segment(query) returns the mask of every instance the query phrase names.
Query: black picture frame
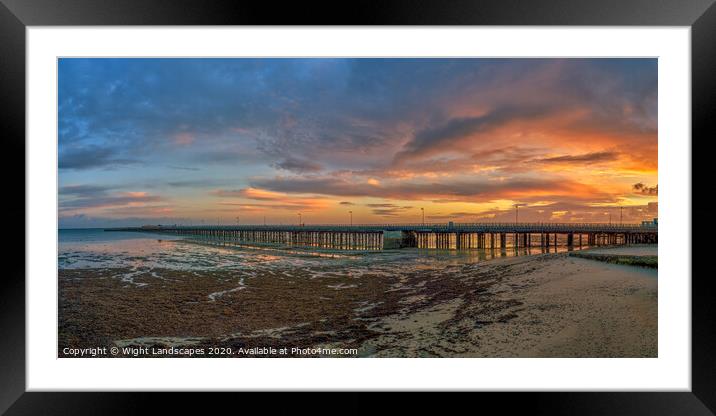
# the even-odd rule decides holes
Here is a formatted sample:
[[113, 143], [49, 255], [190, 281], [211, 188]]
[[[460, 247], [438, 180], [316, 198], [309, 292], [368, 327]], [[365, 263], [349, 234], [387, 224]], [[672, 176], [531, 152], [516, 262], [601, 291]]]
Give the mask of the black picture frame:
[[[225, 395], [215, 398], [199, 398], [195, 394], [164, 394], [159, 396], [146, 393], [25, 393], [25, 262], [18, 259], [26, 259], [25, 228], [18, 218], [25, 218], [25, 185], [19, 179], [19, 172], [25, 172], [25, 39], [27, 26], [63, 26], [63, 25], [588, 25], [588, 26], [691, 26], [692, 43], [692, 154], [697, 157], [708, 157], [703, 148], [716, 123], [716, 7], [713, 0], [354, 1], [353, 3], [283, 2], [279, 4], [253, 1], [197, 1], [197, 0], [147, 1], [147, 0], [0, 0], [0, 96], [3, 110], [0, 113], [1, 136], [6, 157], [2, 166], [7, 192], [13, 202], [5, 203], [7, 238], [6, 271], [0, 280], [0, 414], [130, 414], [150, 409], [147, 405], [154, 401], [162, 401], [163, 413], [201, 409], [202, 414], [225, 401], [235, 402]], [[714, 286], [709, 275], [692, 273], [692, 388], [690, 392], [480, 393], [480, 408], [489, 408], [490, 405], [498, 404], [501, 412], [535, 411], [547, 414], [651, 414], [651, 415], [713, 415], [716, 411], [716, 307], [711, 299]], [[703, 190], [711, 173], [694, 159], [692, 166], [693, 190]], [[692, 216], [702, 228], [698, 235], [707, 235], [706, 204], [695, 204], [692, 200]], [[277, 401], [271, 405], [273, 410], [293, 410], [302, 403], [318, 406], [313, 398]], [[370, 407], [358, 396], [341, 397], [343, 409], [358, 410]], [[692, 241], [692, 259], [703, 261], [707, 247]], [[438, 400], [441, 412], [449, 412], [456, 402]], [[434, 402], [426, 394], [410, 400], [420, 403]], [[694, 145], [698, 143], [701, 153], [693, 152]], [[667, 278], [688, 278], [688, 276], [668, 276]], [[688, 138], [668, 138], [688, 142]]]

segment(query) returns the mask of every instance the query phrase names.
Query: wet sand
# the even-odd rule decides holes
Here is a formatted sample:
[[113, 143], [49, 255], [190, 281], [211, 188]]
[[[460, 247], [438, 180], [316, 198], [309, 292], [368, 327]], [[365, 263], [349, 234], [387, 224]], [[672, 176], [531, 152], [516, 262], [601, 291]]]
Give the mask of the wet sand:
[[572, 252], [571, 251], [570, 256], [610, 263], [624, 265], [653, 268], [658, 268], [658, 245], [631, 245], [629, 246], [598, 247]]
[[[508, 258], [472, 264], [457, 264], [384, 274], [347, 274], [329, 270], [318, 273], [297, 266], [290, 269], [245, 273], [238, 271], [181, 271], [156, 268], [145, 272], [118, 268], [59, 270], [59, 356], [65, 347], [83, 348], [99, 346], [214, 347], [242, 348], [263, 347], [327, 347], [354, 348], [359, 357], [657, 357], [657, 282], [655, 270], [610, 264], [570, 257], [563, 253], [532, 256]], [[260, 352], [252, 356], [268, 356]]]
[[370, 341], [377, 346], [379, 356], [451, 356], [474, 357], [657, 357], [657, 279], [632, 267], [610, 265], [597, 262], [560, 256], [561, 257], [514, 263], [508, 267], [510, 276], [489, 288], [488, 292], [501, 301], [513, 304], [499, 313], [492, 313], [471, 302], [457, 300], [436, 306], [430, 314], [434, 322], [419, 314], [389, 321], [408, 326], [392, 348], [389, 335]]
[[654, 244], [645, 244], [643, 245], [630, 245], [624, 246], [602, 247], [595, 247], [582, 251], [586, 253], [607, 254], [638, 256], [658, 256], [658, 245]]

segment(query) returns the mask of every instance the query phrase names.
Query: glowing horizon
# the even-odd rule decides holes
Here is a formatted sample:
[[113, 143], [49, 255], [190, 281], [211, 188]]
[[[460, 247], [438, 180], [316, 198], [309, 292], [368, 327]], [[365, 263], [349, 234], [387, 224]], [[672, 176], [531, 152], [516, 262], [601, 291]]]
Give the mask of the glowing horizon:
[[222, 59], [97, 59], [61, 58], [59, 64], [58, 122], [59, 228], [187, 223], [254, 224], [297, 224], [299, 215], [305, 224], [348, 224], [352, 210], [353, 223], [422, 223], [423, 207], [426, 222], [513, 222], [517, 203], [520, 222], [641, 222], [658, 216], [657, 59], [648, 59]]

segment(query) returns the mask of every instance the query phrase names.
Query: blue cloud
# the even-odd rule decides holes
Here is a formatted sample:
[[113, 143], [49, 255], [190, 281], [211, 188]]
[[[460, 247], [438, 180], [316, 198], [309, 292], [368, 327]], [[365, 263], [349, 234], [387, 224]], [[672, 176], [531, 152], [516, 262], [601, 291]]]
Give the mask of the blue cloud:
[[[550, 110], [542, 107], [589, 105], [598, 126], [606, 119], [617, 119], [648, 128], [655, 125], [656, 60], [618, 59], [587, 59], [565, 60], [541, 59], [90, 59], [62, 58], [59, 65], [59, 139], [61, 168], [86, 169], [160, 160], [229, 163], [241, 155], [250, 155], [249, 160], [278, 165], [289, 159], [323, 159], [317, 164], [335, 168], [351, 161], [340, 157], [343, 151], [365, 156], [366, 160], [390, 147], [397, 152], [408, 137], [405, 152], [428, 146], [430, 141], [444, 142], [456, 134], [528, 113]], [[448, 109], [460, 102], [478, 104], [487, 101], [494, 107], [487, 116], [453, 118]], [[184, 149], [176, 145], [181, 134], [191, 136]], [[634, 110], [626, 120], [620, 112], [625, 103]], [[548, 103], [540, 98], [545, 90], [554, 96]], [[557, 67], [552, 78], [539, 77]], [[522, 90], [511, 89], [517, 83]]]

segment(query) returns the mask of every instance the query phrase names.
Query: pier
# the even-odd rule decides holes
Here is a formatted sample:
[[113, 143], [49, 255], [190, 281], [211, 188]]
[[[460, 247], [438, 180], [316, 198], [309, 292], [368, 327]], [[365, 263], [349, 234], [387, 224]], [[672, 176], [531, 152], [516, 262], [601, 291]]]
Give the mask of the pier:
[[633, 224], [567, 223], [450, 223], [437, 224], [373, 224], [351, 225], [265, 225], [199, 226], [164, 225], [116, 228], [109, 228], [104, 231], [151, 232], [183, 236], [212, 243], [258, 245], [273, 245], [353, 251], [377, 251], [389, 249], [411, 248], [451, 250], [480, 249], [497, 249], [538, 247], [547, 248], [561, 246], [571, 247], [640, 244], [658, 244], [658, 229], [657, 225]]

